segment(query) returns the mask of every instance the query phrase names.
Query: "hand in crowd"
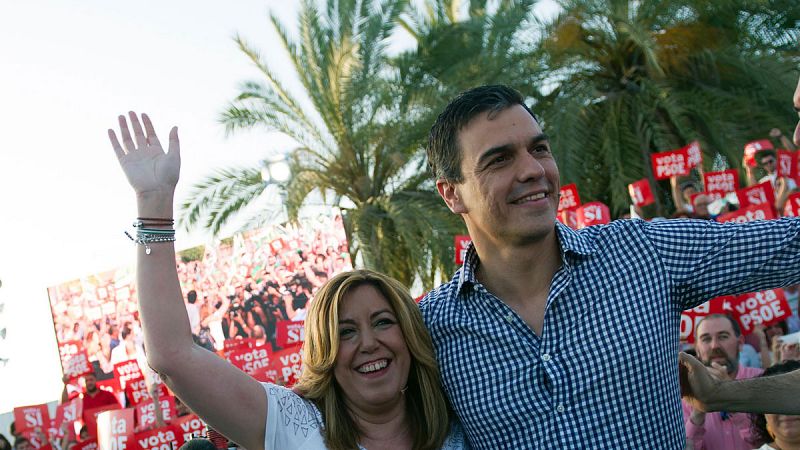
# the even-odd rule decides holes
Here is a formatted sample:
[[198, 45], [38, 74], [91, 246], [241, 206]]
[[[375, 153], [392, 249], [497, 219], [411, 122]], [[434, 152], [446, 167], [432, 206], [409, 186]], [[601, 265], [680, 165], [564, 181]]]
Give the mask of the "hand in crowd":
[[714, 405], [708, 403], [714, 397], [722, 381], [718, 374], [722, 366], [715, 363], [718, 367], [709, 368], [697, 359], [687, 353], [681, 352], [679, 355], [679, 362], [681, 393], [682, 397], [689, 402], [695, 411], [704, 412], [714, 411]]

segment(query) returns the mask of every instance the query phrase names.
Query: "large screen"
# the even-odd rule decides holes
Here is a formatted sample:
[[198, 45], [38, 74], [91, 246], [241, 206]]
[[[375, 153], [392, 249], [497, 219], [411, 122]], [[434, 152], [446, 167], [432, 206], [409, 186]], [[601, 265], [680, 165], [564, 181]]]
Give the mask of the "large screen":
[[[352, 268], [341, 215], [337, 212], [301, 220], [299, 225], [280, 225], [248, 231], [222, 240], [218, 244], [185, 249], [177, 254], [176, 263], [180, 285], [195, 342], [213, 351], [221, 350], [226, 339], [253, 338], [271, 344], [274, 350], [280, 350], [275, 340], [277, 322], [289, 320], [304, 321], [307, 305], [321, 285], [336, 273]], [[100, 379], [113, 376], [113, 365], [131, 359], [143, 360], [144, 348], [138, 311], [134, 270], [132, 266], [95, 273], [48, 288], [54, 326], [64, 369], [75, 354], [84, 354]]]

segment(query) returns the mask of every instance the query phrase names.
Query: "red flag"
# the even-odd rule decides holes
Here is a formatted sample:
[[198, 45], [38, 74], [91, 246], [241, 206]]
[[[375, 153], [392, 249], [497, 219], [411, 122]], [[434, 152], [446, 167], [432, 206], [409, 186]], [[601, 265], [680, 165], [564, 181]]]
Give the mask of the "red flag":
[[789, 217], [800, 217], [800, 192], [794, 193], [788, 196], [787, 201], [784, 207], [783, 215]]
[[468, 247], [471, 242], [471, 239], [469, 235], [456, 235], [454, 239], [455, 257], [455, 261], [456, 265], [462, 265], [464, 261]]
[[745, 208], [749, 206], [760, 206], [765, 205], [774, 208], [775, 202], [775, 197], [774, 190], [770, 181], [766, 181], [755, 185], [737, 190], [736, 193], [741, 208]]
[[114, 365], [114, 371], [115, 377], [118, 381], [119, 385], [122, 390], [125, 390], [127, 383], [138, 379], [143, 378], [143, 376], [137, 361], [134, 358], [126, 361], [121, 362]]
[[98, 446], [99, 450], [124, 450], [134, 446], [132, 445], [134, 426], [134, 409], [132, 408], [101, 412], [97, 417], [97, 432]]
[[302, 371], [302, 346], [295, 346], [297, 347], [288, 348], [273, 354], [273, 367], [278, 370], [278, 375], [284, 382], [287, 387], [289, 387], [292, 381], [298, 379]]
[[137, 433], [133, 436], [134, 442], [134, 448], [140, 450], [173, 450], [183, 445], [184, 441], [182, 436], [175, 426], [165, 426], [147, 431]]
[[768, 220], [775, 219], [774, 208], [767, 205], [761, 205], [757, 206], [751, 206], [739, 209], [735, 211], [717, 216], [715, 220], [722, 223], [729, 222], [743, 223], [758, 220]]
[[276, 322], [276, 341], [277, 345], [283, 348], [301, 344], [304, 342], [304, 321], [299, 321], [282, 320]]
[[654, 177], [658, 180], [663, 180], [668, 179], [674, 176], [679, 176], [688, 175], [690, 171], [687, 148], [684, 148], [651, 154], [651, 161]]
[[610, 211], [607, 205], [600, 202], [590, 202], [578, 207], [576, 211], [577, 222], [579, 228], [583, 228], [594, 225], [602, 224], [606, 224], [610, 222]]
[[13, 409], [14, 420], [16, 429], [20, 431], [32, 431], [38, 428], [43, 430], [49, 426], [51, 421], [48, 408], [46, 404], [41, 404], [35, 405], [17, 407]]
[[572, 183], [561, 187], [559, 193], [559, 199], [558, 210], [559, 212], [563, 210], [576, 207], [580, 205], [580, 200], [576, 184]]
[[751, 167], [756, 167], [757, 163], [755, 159], [755, 156], [758, 151], [770, 149], [774, 149], [774, 147], [770, 140], [766, 139], [748, 142], [744, 148], [744, 163]]
[[732, 192], [734, 192], [739, 189], [739, 175], [737, 170], [724, 170], [726, 171], [712, 172], [708, 172], [704, 174], [704, 187], [706, 193], [718, 192], [726, 194]]
[[638, 207], [646, 206], [655, 202], [654, 197], [649, 182], [646, 178], [642, 179], [628, 185], [628, 188], [630, 196], [634, 205]]
[[791, 310], [786, 298], [785, 294], [782, 289], [775, 289], [765, 291], [745, 294], [737, 297], [734, 306], [737, 318], [743, 334], [750, 334], [756, 325], [763, 325], [767, 327], [787, 319], [791, 314]]
[[178, 432], [178, 441], [181, 445], [185, 442], [193, 438], [200, 437], [204, 434], [205, 425], [195, 414], [191, 414], [176, 419], [173, 424]]
[[64, 374], [69, 376], [71, 381], [84, 375], [93, 372], [87, 353], [80, 341], [67, 341], [59, 344], [59, 351], [62, 367]]
[[233, 350], [230, 355], [230, 362], [239, 369], [248, 374], [252, 374], [259, 370], [270, 366], [271, 356], [271, 347], [265, 344], [260, 344], [251, 349], [244, 348]]
[[777, 176], [794, 179], [796, 175], [796, 158], [797, 152], [793, 152], [783, 149], [779, 149], [776, 153], [777, 162], [776, 160]]
[[699, 142], [696, 140], [691, 142], [681, 149], [685, 149], [687, 154], [687, 164], [689, 169], [691, 169], [701, 165], [702, 163], [702, 153], [701, 148]]

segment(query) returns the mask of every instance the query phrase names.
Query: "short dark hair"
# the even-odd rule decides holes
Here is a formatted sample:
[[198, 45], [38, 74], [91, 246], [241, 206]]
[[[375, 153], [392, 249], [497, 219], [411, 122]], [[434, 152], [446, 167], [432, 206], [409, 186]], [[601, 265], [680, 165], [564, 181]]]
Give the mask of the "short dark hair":
[[216, 446], [209, 440], [204, 438], [193, 438], [183, 444], [179, 448], [179, 450], [216, 450]]
[[714, 318], [722, 318], [726, 319], [730, 322], [735, 335], [737, 338], [741, 336], [741, 330], [737, 321], [727, 314], [719, 313], [713, 313], [715, 314], [710, 314], [700, 319], [697, 323], [695, 330], [699, 330], [700, 325], [707, 319]]
[[197, 292], [194, 290], [190, 290], [187, 294], [187, 299], [188, 303], [193, 304], [196, 302], [197, 298]]
[[29, 439], [21, 436], [17, 438], [16, 438], [14, 442], [14, 447], [15, 449], [19, 448], [20, 445], [24, 443], [30, 443]]
[[776, 158], [776, 152], [772, 149], [762, 149], [764, 150], [759, 150], [755, 155], [755, 159], [760, 163], [762, 158], [767, 157], [771, 157]]
[[532, 115], [533, 119], [539, 121], [531, 110], [525, 105], [523, 96], [515, 89], [502, 85], [486, 85], [471, 89], [461, 93], [448, 104], [440, 114], [430, 130], [427, 151], [428, 163], [435, 179], [442, 179], [452, 182], [460, 182], [464, 180], [461, 171], [461, 154], [458, 142], [458, 132], [475, 117], [484, 112], [488, 111], [490, 120], [499, 112], [519, 104]]
[[689, 188], [693, 188], [698, 191], [697, 185], [692, 180], [688, 180], [686, 181], [681, 182], [679, 186], [680, 192], [684, 192], [685, 190]]
[[[764, 414], [750, 414], [751, 422], [751, 434], [753, 438], [761, 442], [772, 442], [773, 440], [768, 431], [767, 428], [766, 418]], [[775, 364], [765, 370], [759, 377], [766, 377], [794, 371], [800, 369], [800, 361], [792, 360], [788, 360], [782, 363]]]

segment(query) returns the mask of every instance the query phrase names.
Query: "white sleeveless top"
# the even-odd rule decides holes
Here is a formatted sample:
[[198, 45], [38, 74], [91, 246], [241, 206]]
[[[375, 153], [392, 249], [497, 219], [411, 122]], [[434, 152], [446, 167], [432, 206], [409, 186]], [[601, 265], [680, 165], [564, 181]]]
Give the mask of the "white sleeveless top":
[[[326, 450], [322, 433], [323, 424], [321, 412], [312, 402], [301, 397], [289, 389], [270, 383], [262, 383], [267, 395], [268, 407], [264, 448], [268, 450], [284, 450], [288, 449], [307, 450]], [[441, 450], [466, 450], [470, 448], [459, 422], [454, 422]], [[359, 445], [359, 450], [368, 450], [363, 447]]]

